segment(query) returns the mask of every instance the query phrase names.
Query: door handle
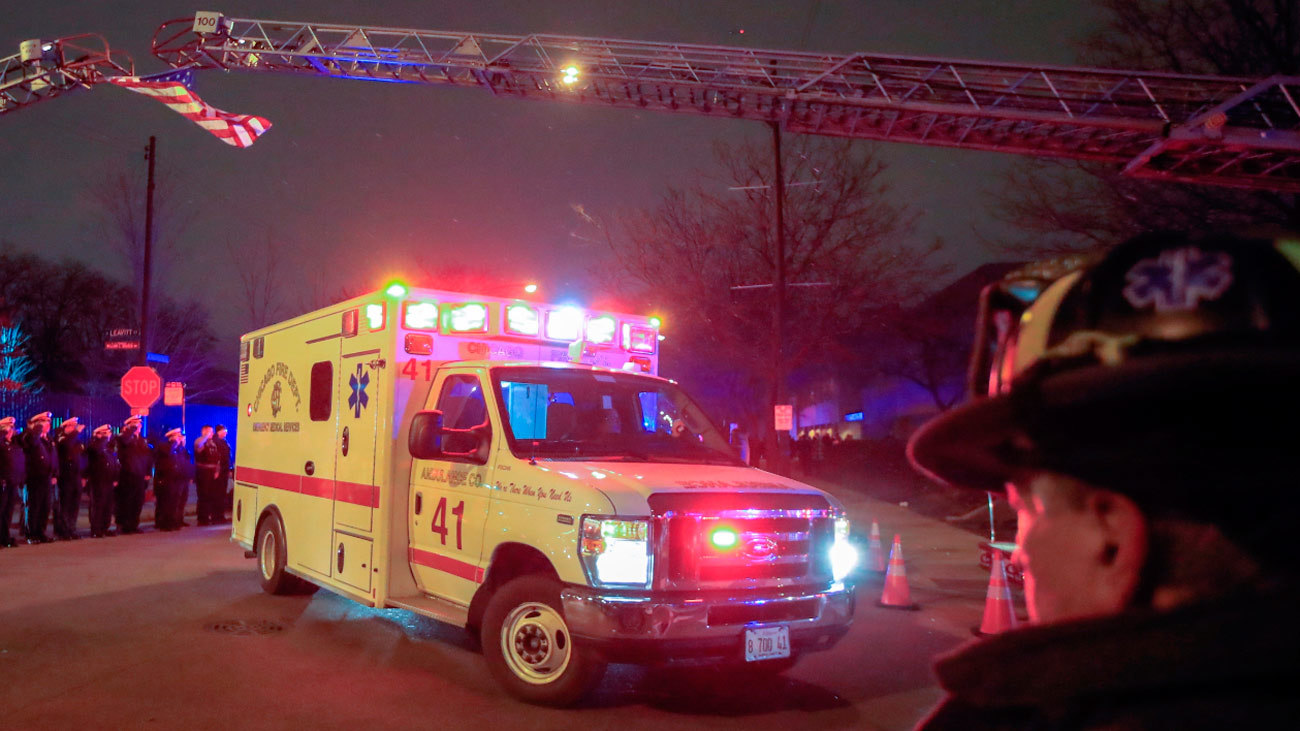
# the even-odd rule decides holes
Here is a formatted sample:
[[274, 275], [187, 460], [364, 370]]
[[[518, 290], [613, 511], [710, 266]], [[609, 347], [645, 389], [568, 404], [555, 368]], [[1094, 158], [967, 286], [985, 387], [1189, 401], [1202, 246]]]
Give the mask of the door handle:
[[350, 437], [348, 426], [343, 428], [341, 442], [341, 452], [344, 457], [348, 455]]
[[422, 493], [416, 492], [414, 513], [418, 515], [422, 512]]

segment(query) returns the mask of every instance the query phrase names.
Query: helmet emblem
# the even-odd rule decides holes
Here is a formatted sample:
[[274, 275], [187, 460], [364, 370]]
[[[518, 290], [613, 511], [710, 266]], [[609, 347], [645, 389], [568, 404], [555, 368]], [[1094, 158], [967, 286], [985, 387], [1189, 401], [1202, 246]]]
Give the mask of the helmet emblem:
[[1233, 282], [1232, 258], [1224, 252], [1203, 252], [1194, 246], [1161, 252], [1157, 258], [1141, 260], [1126, 273], [1127, 285], [1123, 291], [1124, 297], [1134, 308], [1139, 309], [1154, 305], [1156, 312], [1194, 310], [1202, 303], [1217, 300]]
[[744, 542], [742, 550], [743, 555], [751, 560], [762, 561], [773, 560], [777, 557], [778, 544], [772, 537], [764, 535], [750, 537]]

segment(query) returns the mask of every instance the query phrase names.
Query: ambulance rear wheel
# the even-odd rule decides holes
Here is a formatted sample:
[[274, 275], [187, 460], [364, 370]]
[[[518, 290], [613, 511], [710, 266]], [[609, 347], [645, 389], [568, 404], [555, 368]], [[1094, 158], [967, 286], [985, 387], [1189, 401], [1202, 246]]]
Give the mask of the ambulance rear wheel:
[[524, 576], [512, 580], [502, 586], [489, 600], [484, 616], [481, 639], [484, 654], [493, 677], [513, 696], [529, 703], [551, 706], [567, 706], [579, 700], [599, 682], [605, 672], [605, 664], [599, 655], [575, 642], [567, 624], [560, 599], [560, 584], [553, 579], [541, 576]]
[[256, 547], [259, 576], [263, 590], [269, 594], [280, 595], [305, 592], [315, 586], [288, 573], [286, 569], [287, 561], [287, 551], [282, 524], [277, 515], [269, 515], [260, 523], [256, 537]]

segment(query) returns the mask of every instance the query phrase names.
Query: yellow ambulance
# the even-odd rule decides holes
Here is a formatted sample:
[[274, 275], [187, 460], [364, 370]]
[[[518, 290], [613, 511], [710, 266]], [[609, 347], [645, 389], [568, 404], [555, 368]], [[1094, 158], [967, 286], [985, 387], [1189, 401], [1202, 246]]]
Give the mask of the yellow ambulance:
[[657, 376], [659, 336], [656, 318], [396, 285], [244, 335], [240, 341], [239, 432], [231, 538], [256, 560], [264, 590], [278, 594], [324, 587], [371, 607], [404, 609], [467, 628], [479, 639], [493, 675], [513, 696], [538, 704], [567, 705], [597, 684], [609, 662], [721, 662], [756, 673], [781, 672], [803, 653], [829, 648], [847, 632], [855, 605], [846, 578], [856, 559], [844, 510], [831, 496], [804, 484], [743, 465], [720, 431], [675, 383]]

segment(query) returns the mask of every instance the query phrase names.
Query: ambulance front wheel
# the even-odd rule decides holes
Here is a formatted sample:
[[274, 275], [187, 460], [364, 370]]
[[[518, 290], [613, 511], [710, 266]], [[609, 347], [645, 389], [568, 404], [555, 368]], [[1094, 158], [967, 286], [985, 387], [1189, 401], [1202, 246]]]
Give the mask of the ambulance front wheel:
[[523, 576], [505, 583], [490, 599], [485, 611], [481, 639], [484, 654], [493, 676], [510, 694], [526, 702], [550, 706], [565, 706], [576, 702], [597, 684], [604, 674], [605, 663], [597, 654], [574, 642], [564, 616], [560, 599], [560, 584], [550, 577]]
[[278, 516], [272, 514], [263, 519], [259, 526], [256, 538], [257, 559], [261, 586], [266, 593], [278, 595], [300, 593], [315, 587], [310, 584], [286, 572], [287, 556], [287, 549], [282, 525]]

